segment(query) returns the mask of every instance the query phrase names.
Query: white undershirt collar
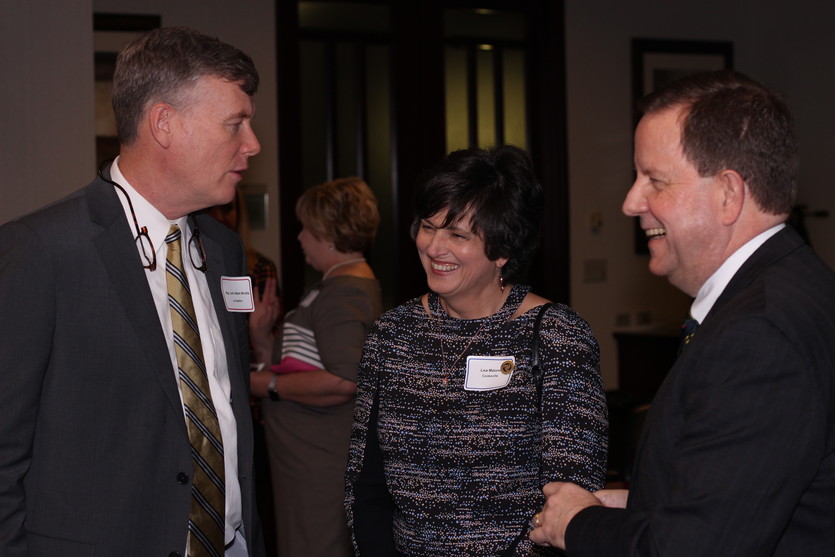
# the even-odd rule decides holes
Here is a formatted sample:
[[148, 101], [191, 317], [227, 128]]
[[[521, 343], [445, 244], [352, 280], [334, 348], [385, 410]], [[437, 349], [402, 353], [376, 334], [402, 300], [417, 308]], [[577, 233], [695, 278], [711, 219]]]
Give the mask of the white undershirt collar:
[[734, 275], [755, 251], [770, 238], [785, 227], [785, 223], [781, 223], [761, 233], [750, 240], [731, 255], [703, 285], [699, 290], [690, 310], [691, 316], [701, 324]]

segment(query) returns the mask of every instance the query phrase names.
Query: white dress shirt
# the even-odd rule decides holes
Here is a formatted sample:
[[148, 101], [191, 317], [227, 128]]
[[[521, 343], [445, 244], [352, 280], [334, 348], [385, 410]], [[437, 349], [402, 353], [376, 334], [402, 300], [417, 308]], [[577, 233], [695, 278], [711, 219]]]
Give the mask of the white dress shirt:
[[[181, 231], [183, 266], [189, 283], [196, 314], [213, 403], [216, 409], [224, 447], [226, 503], [225, 543], [231, 542], [242, 523], [240, 486], [238, 481], [237, 436], [236, 420], [231, 407], [231, 390], [224, 342], [205, 274], [194, 267], [200, 264], [199, 252], [189, 255], [188, 246], [192, 234], [187, 215], [172, 222], [144, 198], [129, 184], [120, 171], [117, 158], [111, 166], [111, 180], [122, 186], [130, 197], [139, 227], [145, 226], [156, 253], [157, 266], [154, 271], [145, 268], [148, 283], [154, 299], [158, 316], [168, 345], [172, 367], [178, 387], [181, 389], [173, 340], [173, 330], [169, 306], [165, 265], [167, 254], [167, 245], [164, 240], [172, 224], [177, 224]], [[131, 229], [135, 229], [127, 200], [121, 192], [117, 192]], [[137, 247], [144, 263], [141, 250]]]

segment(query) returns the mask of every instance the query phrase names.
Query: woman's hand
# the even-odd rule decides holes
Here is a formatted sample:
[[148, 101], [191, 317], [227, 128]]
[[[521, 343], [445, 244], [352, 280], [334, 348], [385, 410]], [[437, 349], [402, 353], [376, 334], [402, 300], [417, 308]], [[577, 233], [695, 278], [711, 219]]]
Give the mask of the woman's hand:
[[275, 337], [273, 330], [280, 314], [280, 302], [276, 293], [276, 278], [267, 278], [261, 294], [255, 293], [255, 307], [249, 318], [249, 334], [256, 360], [267, 364], [271, 363], [273, 347]]
[[250, 388], [252, 396], [258, 398], [265, 398], [269, 396], [268, 389], [269, 382], [274, 374], [268, 370], [255, 372], [250, 372]]

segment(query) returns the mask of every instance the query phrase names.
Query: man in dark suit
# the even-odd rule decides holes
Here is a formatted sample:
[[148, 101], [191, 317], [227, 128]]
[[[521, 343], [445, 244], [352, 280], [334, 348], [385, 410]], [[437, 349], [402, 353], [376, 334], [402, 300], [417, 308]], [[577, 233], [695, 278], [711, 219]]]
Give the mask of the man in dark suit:
[[592, 494], [568, 482], [545, 485], [546, 505], [534, 517], [533, 541], [566, 549], [569, 556], [835, 556], [835, 275], [785, 222], [794, 203], [797, 180], [797, 148], [790, 113], [783, 100], [755, 82], [736, 72], [718, 72], [683, 79], [646, 98], [635, 136], [636, 179], [623, 205], [626, 215], [639, 217], [650, 244], [650, 269], [695, 298], [690, 314], [699, 323], [657, 394], [647, 416], [630, 491], [605, 490]]
[[78, 556], [263, 555], [263, 543], [252, 491], [252, 431], [248, 400], [248, 342], [246, 322], [235, 300], [222, 294], [221, 276], [245, 276], [245, 263], [240, 239], [224, 226], [195, 211], [232, 200], [248, 159], [261, 149], [251, 126], [258, 75], [250, 57], [231, 46], [183, 27], [155, 30], [128, 45], [119, 55], [113, 82], [113, 101], [121, 147], [120, 156], [89, 185], [59, 202], [0, 227], [0, 552], [5, 557]]

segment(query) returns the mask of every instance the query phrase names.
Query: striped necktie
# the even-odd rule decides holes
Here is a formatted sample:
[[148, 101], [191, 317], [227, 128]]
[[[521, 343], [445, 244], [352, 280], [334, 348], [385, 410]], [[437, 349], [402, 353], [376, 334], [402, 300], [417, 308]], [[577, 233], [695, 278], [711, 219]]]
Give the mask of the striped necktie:
[[699, 325], [699, 322], [689, 315], [682, 324], [681, 329], [680, 342], [678, 350], [678, 354], [682, 353], [686, 346], [693, 338]]
[[223, 444], [216, 411], [212, 401], [195, 312], [187, 279], [183, 267], [181, 232], [177, 225], [172, 225], [165, 240], [168, 245], [166, 268], [166, 277], [175, 349], [180, 385], [193, 461], [192, 496], [187, 544], [187, 552], [190, 557], [222, 557], [224, 553], [225, 513], [225, 485]]

